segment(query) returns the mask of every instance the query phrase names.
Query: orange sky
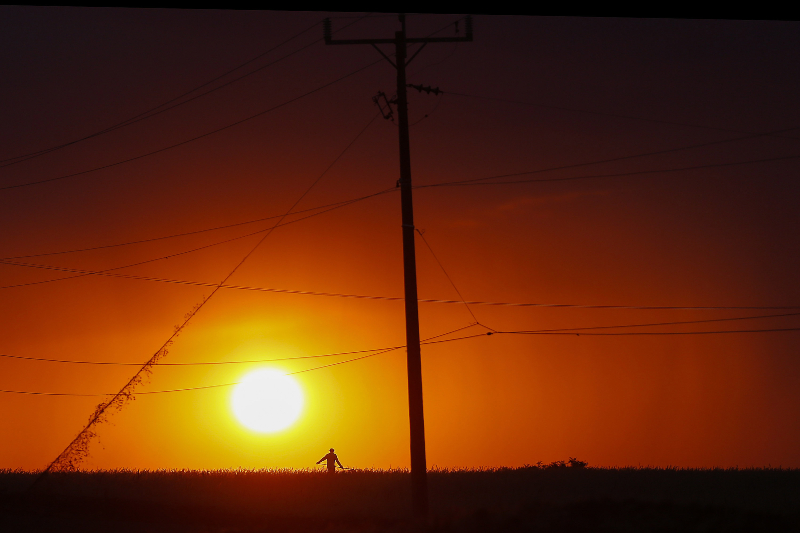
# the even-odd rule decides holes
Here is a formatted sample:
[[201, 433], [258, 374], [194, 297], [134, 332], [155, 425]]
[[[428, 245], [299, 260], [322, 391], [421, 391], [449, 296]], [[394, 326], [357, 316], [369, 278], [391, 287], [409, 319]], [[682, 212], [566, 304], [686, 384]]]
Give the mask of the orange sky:
[[[796, 23], [499, 17], [475, 17], [475, 43], [429, 46], [409, 68], [409, 81], [442, 87], [444, 96], [410, 93], [412, 166], [417, 185], [572, 165], [729, 139], [800, 125], [798, 70], [789, 68], [800, 50]], [[416, 223], [467, 300], [653, 306], [796, 306], [800, 309], [797, 159], [777, 159], [800, 155], [796, 130], [779, 134], [622, 161], [522, 176], [514, 179], [564, 178], [769, 159], [773, 161], [626, 177], [507, 185], [422, 188], [415, 190]], [[497, 335], [422, 347], [428, 466], [511, 466], [576, 457], [596, 466], [800, 466], [799, 332], [701, 335], [593, 337]], [[393, 93], [394, 70], [385, 62], [255, 120], [171, 150], [104, 170], [40, 185], [0, 190], [0, 257], [15, 257], [158, 237], [283, 214], [377, 112], [370, 99], [379, 90]], [[321, 21], [326, 13], [302, 13], [2, 7], [4, 79], [1, 160], [92, 134], [180, 95]], [[289, 431], [265, 436], [242, 429], [230, 411], [231, 387], [140, 396], [101, 427], [85, 468], [145, 468], [310, 467], [333, 445], [346, 467], [407, 467], [409, 463], [405, 355], [402, 350], [296, 376], [306, 394], [306, 411]], [[0, 354], [71, 360], [145, 362], [210, 288], [88, 275], [70, 280], [0, 290]], [[219, 291], [178, 338], [164, 362], [196, 362], [304, 356], [404, 344], [403, 302], [232, 290]], [[379, 56], [369, 47], [326, 47], [320, 43], [248, 78], [151, 119], [1, 170], [0, 187], [32, 182], [103, 166], [177, 143], [265, 110], [364, 66]], [[229, 280], [236, 285], [363, 295], [403, 295], [399, 195], [389, 193], [276, 230]], [[0, 468], [43, 468], [69, 443], [101, 398], [0, 394]], [[296, 208], [302, 210], [393, 188], [398, 177], [396, 126], [379, 118]], [[698, 320], [794, 312], [790, 310], [641, 310], [476, 306], [471, 309], [482, 323], [503, 331]], [[136, 368], [34, 362], [0, 358], [0, 390], [106, 394], [120, 389]], [[266, 228], [268, 221], [194, 235], [94, 251], [22, 259], [44, 265], [99, 270], [168, 255]], [[120, 271], [128, 274], [207, 282], [222, 280], [260, 237], [252, 237]], [[157, 368], [143, 391], [230, 383], [262, 364]], [[463, 305], [423, 303], [419, 311], [423, 339], [469, 325], [473, 319]], [[426, 246], [417, 239], [420, 298], [459, 299]], [[639, 329], [661, 332], [793, 328], [800, 322], [792, 317]], [[58, 272], [0, 264], [3, 287], [66, 276]], [[390, 36], [397, 23], [391, 17], [362, 20], [344, 33], [353, 37]], [[409, 16], [409, 33], [425, 35], [453, 21], [457, 16]], [[320, 37], [321, 25], [245, 68], [256, 68]], [[270, 364], [291, 373], [348, 358], [341, 357]], [[455, 92], [554, 106], [538, 107], [455, 96]], [[485, 332], [479, 325], [451, 336]]]

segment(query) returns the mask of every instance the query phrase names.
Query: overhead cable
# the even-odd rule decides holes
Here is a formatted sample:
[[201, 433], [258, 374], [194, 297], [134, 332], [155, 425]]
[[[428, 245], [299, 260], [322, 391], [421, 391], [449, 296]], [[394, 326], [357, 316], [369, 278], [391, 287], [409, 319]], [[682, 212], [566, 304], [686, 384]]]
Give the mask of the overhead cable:
[[[739, 141], [800, 129], [796, 127], [791, 127], [758, 134], [752, 134], [744, 136], [696, 144], [673, 148], [602, 159], [581, 163], [570, 164], [512, 173], [508, 173], [486, 177], [416, 186], [416, 188], [422, 188], [434, 186], [443, 186], [449, 184], [459, 184], [473, 182], [478, 182], [511, 177], [531, 174], [548, 172], [615, 162], [649, 156], [665, 154]], [[728, 166], [734, 164], [768, 161], [774, 159], [764, 159], [738, 163], [725, 163], [718, 166]], [[800, 156], [788, 156], [787, 158], [795, 158]]]
[[548, 329], [529, 330], [530, 333], [539, 333], [592, 330], [630, 328], [675, 325], [698, 324], [702, 323], [721, 322], [761, 319], [800, 316], [800, 312], [786, 313], [764, 315], [708, 319], [647, 323], [597, 326]]
[[503, 185], [524, 183], [572, 181], [590, 179], [598, 179], [641, 175], [667, 173], [713, 168], [717, 168], [778, 161], [800, 159], [800, 155], [789, 155], [769, 158], [732, 162], [707, 164], [673, 168], [635, 171], [606, 174], [597, 174], [555, 178], [545, 178], [489, 182], [484, 180], [504, 178], [545, 172], [547, 170], [536, 170], [513, 173], [485, 178], [470, 179], [419, 185], [414, 188], [425, 188], [449, 186]]
[[[283, 217], [281, 214], [271, 216], [197, 230], [168, 235], [118, 243], [73, 249], [25, 255], [11, 256], [0, 258], [0, 262], [10, 260], [49, 256], [83, 252], [126, 246], [163, 240], [198, 234], [252, 224]], [[301, 210], [292, 211], [289, 215], [295, 215], [332, 207], [343, 207], [350, 204], [384, 194], [396, 192], [396, 188], [392, 187], [372, 194]], [[283, 223], [282, 225], [290, 224], [295, 222], [295, 220]]]
[[480, 323], [470, 306], [466, 301], [458, 288], [450, 276], [424, 236], [424, 232], [417, 228], [415, 228], [416, 233], [419, 235], [444, 274], [459, 297], [464, 304], [466, 309], [473, 319], [475, 323], [489, 330], [493, 329]]
[[[527, 175], [561, 169], [567, 167], [556, 167], [490, 176], [486, 177], [417, 185], [413, 186], [414, 189], [421, 189], [438, 187], [470, 185], [504, 185], [524, 183], [571, 181], [589, 179], [598, 179], [650, 174], [667, 173], [721, 167], [744, 165], [784, 160], [799, 159], [800, 155], [791, 155], [772, 158], [767, 158], [735, 162], [721, 163], [662, 169], [634, 171], [621, 173], [603, 174], [595, 174], [569, 177], [503, 181], [499, 182], [487, 182], [489, 180]], [[90, 247], [52, 252], [4, 257], [0, 261], [82, 252], [137, 244], [185, 236], [207, 232], [279, 218], [281, 214], [272, 216], [198, 230], [158, 237]], [[359, 198], [292, 212], [295, 214], [360, 200]], [[369, 197], [396, 191], [391, 187]], [[595, 163], [585, 163], [577, 166], [591, 165]]]
[[365, 70], [383, 61], [379, 59], [332, 81], [257, 113], [234, 122], [180, 142], [155, 150], [119, 161], [90, 169], [56, 177], [24, 183], [0, 187], [0, 191], [42, 184], [79, 176], [120, 165], [151, 156], [184, 145], [242, 124], [276, 110], [324, 89]]
[[[18, 288], [55, 282], [78, 278], [93, 275], [109, 275], [117, 270], [123, 269], [168, 259], [195, 252], [263, 233], [274, 228], [275, 226], [264, 229], [194, 248], [158, 257], [97, 271], [89, 271], [77, 269], [54, 267], [46, 267], [42, 265], [9, 261], [0, 261], [0, 264], [15, 266], [21, 266], [76, 273], [76, 275], [37, 281], [0, 286], [0, 289]], [[215, 284], [207, 284], [207, 286], [215, 286]]]
[[[262, 233], [271, 231], [275, 228], [299, 222], [328, 212], [384, 193], [388, 190], [383, 191], [352, 200], [338, 203], [327, 209], [286, 222], [280, 221], [276, 224], [264, 229], [187, 250], [181, 252], [98, 271], [86, 270], [46, 265], [40, 265], [0, 259], [0, 264], [23, 267], [34, 268], [76, 273], [76, 275], [37, 281], [1, 286], [0, 289], [17, 288], [61, 281], [92, 275], [108, 276], [135, 279], [139, 277], [121, 274], [117, 276], [115, 271], [171, 258], [206, 249]], [[185, 284], [212, 287], [218, 287], [218, 283], [182, 283]], [[158, 281], [154, 277], [148, 281]]]
[[[270, 49], [198, 86], [154, 107], [102, 130], [93, 133], [80, 138], [45, 149], [14, 157], [0, 160], [0, 168], [10, 166], [99, 136], [147, 119], [187, 103], [237, 82], [284, 60], [322, 41], [320, 38], [275, 60], [204, 92], [183, 100], [182, 99], [203, 88], [254, 62], [280, 47], [296, 39], [318, 26], [321, 21], [319, 21]], [[340, 31], [358, 22], [365, 17], [361, 17], [337, 30]]]
[[[588, 330], [629, 328], [692, 324], [749, 320], [800, 316], [800, 312], [765, 315], [682, 321], [598, 326], [527, 330], [526, 333], [573, 332]], [[172, 363], [155, 362], [152, 366], [172, 366], [176, 367], [189, 366], [244, 364], [262, 363], [323, 358], [378, 352], [385, 352], [404, 348], [404, 345], [360, 350], [313, 355], [251, 360], [196, 362]], [[103, 361], [68, 360], [58, 359], [29, 357], [6, 354], [0, 354], [0, 358], [4, 358], [35, 362], [40, 362], [91, 365], [120, 366], [141, 366], [142, 363]], [[425, 339], [422, 344], [433, 344], [432, 340], [444, 336], [481, 324], [476, 323]], [[490, 330], [496, 333], [502, 333], [496, 330]]]
[[[338, 356], [377, 352], [402, 348], [405, 346], [394, 346], [374, 349], [360, 350], [313, 355], [273, 358], [253, 360], [221, 361], [177, 363], [170, 363], [156, 362], [151, 366], [173, 366], [177, 367], [184, 366], [229, 365], [262, 363], [290, 361], [334, 357]], [[0, 358], [37, 362], [90, 365], [115, 366], [142, 366], [141, 362], [85, 361], [83, 360], [70, 360], [28, 357], [5, 354], [0, 354]]]
[[[599, 111], [582, 108], [575, 108], [538, 103], [494, 97], [476, 95], [451, 91], [447, 90], [447, 94], [463, 97], [495, 101], [542, 108], [551, 109], [613, 117], [648, 122], [682, 126], [694, 128], [735, 133], [744, 133], [754, 136], [770, 136], [777, 135], [773, 132], [765, 133], [757, 133], [736, 129], [717, 127], [669, 120], [649, 118], [637, 116]], [[799, 140], [800, 138], [794, 137], [779, 136], [778, 137]]]
[[[503, 185], [524, 183], [569, 181], [589, 179], [597, 179], [650, 174], [666, 173], [767, 162], [800, 158], [800, 155], [778, 157], [735, 162], [700, 165], [685, 167], [636, 171], [608, 174], [596, 174], [558, 178], [551, 178], [482, 183], [481, 181], [526, 175], [556, 170], [567, 167], [557, 167], [497, 175], [486, 177], [418, 185], [412, 188], [419, 189], [450, 186], [473, 185]], [[272, 216], [197, 230], [163, 236], [118, 243], [51, 252], [3, 257], [0, 261], [56, 255], [89, 251], [132, 245], [185, 236], [224, 229], [264, 221], [281, 217], [281, 214]], [[311, 211], [341, 204], [346, 204], [366, 198], [397, 191], [394, 187], [368, 196], [324, 205], [290, 213], [295, 214]], [[590, 165], [595, 163], [586, 163], [577, 166]]]
[[763, 329], [741, 330], [690, 331], [674, 332], [592, 332], [585, 333], [581, 332], [571, 332], [539, 331], [535, 330], [529, 331], [499, 331], [495, 333], [506, 334], [541, 335], [576, 336], [665, 336], [688, 335], [705, 335], [755, 333], [790, 332], [800, 331], [800, 327], [792, 328], [779, 328]]
[[[347, 360], [332, 364], [315, 367], [295, 372], [288, 373], [285, 375], [293, 375], [322, 369], [330, 367], [353, 362], [377, 355], [379, 355], [405, 348], [405, 345], [383, 349], [372, 354]], [[0, 389], [0, 393], [47, 396], [65, 396], [88, 397], [108, 396], [113, 394], [83, 393], [57, 393], [45, 392], [8, 390]], [[157, 394], [201, 390], [224, 387], [237, 386], [240, 382], [229, 383], [155, 391], [146, 391], [131, 393], [134, 395]], [[430, 345], [469, 339], [486, 336], [486, 334], [479, 334], [460, 337], [451, 339], [431, 340], [466, 328], [458, 328], [458, 329], [421, 341], [421, 344]]]
[[[581, 336], [654, 336], [677, 335], [701, 335], [788, 332], [800, 331], [800, 327], [796, 328], [782, 328], [747, 330], [728, 330], [681, 332], [633, 332], [611, 333], [566, 333], [533, 331], [494, 331], [438, 341], [424, 342], [424, 344], [436, 344], [503, 334]], [[136, 392], [131, 394], [136, 396], [143, 395], [202, 390], [234, 386], [241, 382], [233, 382], [204, 386], [192, 387], [153, 391]], [[23, 391], [0, 389], [0, 393], [47, 396], [65, 396], [88, 397], [109, 396], [109, 394], [56, 393], [32, 391]], [[402, 346], [343, 361], [289, 373], [285, 375], [294, 375], [349, 363], [390, 352], [405, 347]]]
[[[428, 299], [422, 298], [417, 301], [423, 303], [470, 305], [482, 305], [504, 307], [561, 308], [592, 309], [643, 310], [793, 310], [800, 309], [800, 305], [778, 306], [671, 306], [661, 305], [657, 306], [604, 304], [535, 303], [531, 302], [501, 302], [465, 300]], [[144, 276], [106, 271], [95, 271], [0, 260], [0, 264], [15, 266], [80, 273], [82, 275], [96, 275], [154, 282], [207, 287], [215, 287], [218, 283]], [[382, 296], [273, 288], [227, 284], [223, 284], [220, 288], [236, 290], [344, 298], [389, 301], [404, 301], [404, 297]], [[63, 279], [72, 279], [70, 277], [40, 282], [57, 281]], [[19, 287], [23, 285], [6, 286], [1, 288]]]

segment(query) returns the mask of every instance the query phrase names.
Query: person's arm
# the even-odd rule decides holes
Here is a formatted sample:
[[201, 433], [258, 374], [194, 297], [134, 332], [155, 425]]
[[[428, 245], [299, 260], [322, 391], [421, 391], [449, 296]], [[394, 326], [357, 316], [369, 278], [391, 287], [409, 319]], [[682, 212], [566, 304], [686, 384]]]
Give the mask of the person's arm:
[[324, 457], [318, 461], [317, 462], [316, 464], [320, 464], [322, 462], [327, 458]]
[[340, 461], [339, 460], [337, 455], [336, 460], [336, 462], [339, 466], [340, 468], [344, 469], [344, 468]]

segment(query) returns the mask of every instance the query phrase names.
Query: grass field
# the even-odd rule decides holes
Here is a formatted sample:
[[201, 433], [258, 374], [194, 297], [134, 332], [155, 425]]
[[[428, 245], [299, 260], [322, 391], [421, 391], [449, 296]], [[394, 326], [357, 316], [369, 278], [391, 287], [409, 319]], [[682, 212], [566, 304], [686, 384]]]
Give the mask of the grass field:
[[431, 514], [424, 522], [410, 516], [410, 476], [406, 471], [360, 470], [340, 472], [333, 476], [317, 471], [266, 470], [182, 471], [99, 471], [51, 474], [32, 490], [28, 490], [37, 473], [0, 470], [0, 531], [156, 532], [429, 532], [540, 531], [545, 532], [800, 531], [800, 470], [774, 469], [724, 469], [580, 468], [553, 465], [510, 469], [434, 470], [429, 475]]

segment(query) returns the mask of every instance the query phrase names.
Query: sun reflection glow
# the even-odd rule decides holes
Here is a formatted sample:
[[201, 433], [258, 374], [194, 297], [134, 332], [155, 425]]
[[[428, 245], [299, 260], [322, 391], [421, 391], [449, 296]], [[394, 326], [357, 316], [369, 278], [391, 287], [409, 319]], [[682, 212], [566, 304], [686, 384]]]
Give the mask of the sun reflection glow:
[[275, 369], [260, 369], [247, 374], [234, 389], [232, 396], [232, 409], [239, 422], [246, 427], [254, 431], [264, 433], [272, 433], [285, 429], [293, 424], [298, 418], [302, 411], [304, 400], [303, 392], [296, 380]]

